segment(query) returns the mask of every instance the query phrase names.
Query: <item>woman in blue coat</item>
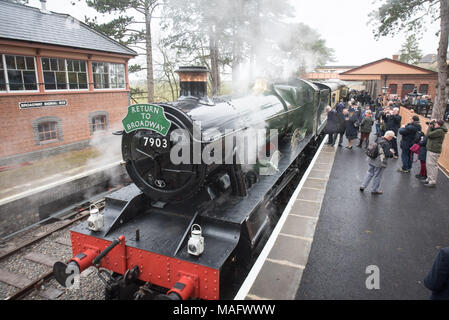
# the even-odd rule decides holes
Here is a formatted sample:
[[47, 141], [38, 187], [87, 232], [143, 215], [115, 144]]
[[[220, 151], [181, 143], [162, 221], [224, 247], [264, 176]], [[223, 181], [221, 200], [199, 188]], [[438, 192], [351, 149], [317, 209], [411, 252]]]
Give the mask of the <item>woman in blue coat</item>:
[[348, 140], [348, 146], [345, 147], [352, 150], [352, 146], [353, 140], [358, 138], [358, 127], [356, 127], [357, 119], [358, 121], [357, 117], [354, 112], [349, 112], [345, 110], [345, 129], [346, 137]]

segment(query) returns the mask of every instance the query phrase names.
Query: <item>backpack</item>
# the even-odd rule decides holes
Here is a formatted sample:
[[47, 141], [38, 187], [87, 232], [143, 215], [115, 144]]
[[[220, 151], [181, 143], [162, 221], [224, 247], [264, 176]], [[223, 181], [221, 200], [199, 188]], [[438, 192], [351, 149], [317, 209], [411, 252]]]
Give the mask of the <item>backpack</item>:
[[366, 155], [371, 158], [374, 159], [376, 159], [379, 155], [379, 144], [376, 142], [371, 142], [366, 150]]
[[422, 140], [421, 139], [424, 135], [425, 134], [421, 131], [417, 131], [415, 134], [414, 138], [413, 143], [418, 144], [420, 144], [418, 143]]

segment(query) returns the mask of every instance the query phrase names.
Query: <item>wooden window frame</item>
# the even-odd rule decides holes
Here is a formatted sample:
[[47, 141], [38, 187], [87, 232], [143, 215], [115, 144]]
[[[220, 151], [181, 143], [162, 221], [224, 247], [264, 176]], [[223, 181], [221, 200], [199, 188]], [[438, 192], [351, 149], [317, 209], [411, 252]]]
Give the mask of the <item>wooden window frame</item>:
[[[65, 91], [89, 91], [89, 73], [87, 60], [50, 57], [41, 57], [41, 61], [42, 77], [44, 84], [44, 92]], [[56, 87], [54, 89], [46, 88], [45, 77], [45, 73], [54, 73], [53, 78], [54, 76], [55, 81], [54, 83]], [[66, 88], [57, 88], [56, 72], [65, 73], [65, 82]], [[84, 67], [85, 71], [81, 71], [81, 64], [80, 67], [80, 71], [69, 71], [68, 64], [69, 60], [72, 64], [75, 61], [80, 63], [84, 63]], [[78, 88], [70, 88], [69, 73], [76, 73], [77, 81]], [[80, 83], [79, 82], [79, 74], [86, 74], [86, 88], [79, 88]], [[58, 66], [58, 70], [51, 70], [51, 66], [52, 60], [56, 60]], [[50, 70], [44, 70], [44, 59], [48, 59], [50, 66]], [[59, 61], [64, 59], [64, 70], [59, 70]]]
[[[94, 90], [98, 91], [105, 90], [122, 90], [126, 89], [126, 65], [123, 63], [117, 63], [98, 61], [92, 61], [92, 69], [91, 69], [93, 81], [93, 86]], [[123, 80], [122, 87], [118, 87], [114, 88], [112, 87], [111, 76], [117, 77], [122, 71], [112, 70], [118, 66], [123, 66]], [[98, 72], [97, 69], [99, 64], [103, 64], [103, 69], [106, 64], [108, 67], [108, 72]], [[101, 87], [95, 87], [98, 83], [96, 80], [96, 75], [100, 76]], [[107, 74], [108, 80], [108, 85], [109, 86], [105, 87], [104, 82], [104, 78]], [[118, 85], [118, 80], [116, 84]]]
[[[3, 72], [4, 74], [6, 87], [6, 91], [4, 90], [0, 91], [2, 93], [22, 93], [39, 92], [39, 83], [37, 71], [37, 64], [36, 57], [32, 56], [16, 54], [9, 54], [5, 53], [0, 55], [0, 57], [3, 63], [3, 68], [4, 68]], [[20, 72], [22, 81], [23, 90], [11, 90], [9, 78], [8, 74], [8, 70], [15, 70]], [[36, 89], [29, 90], [25, 89], [25, 86], [23, 72], [25, 71], [34, 71], [35, 83]], [[26, 65], [26, 58], [33, 58], [34, 69], [21, 69], [17, 69], [17, 57], [23, 57]], [[6, 56], [13, 56], [15, 61], [15, 69], [8, 69], [6, 62]]]

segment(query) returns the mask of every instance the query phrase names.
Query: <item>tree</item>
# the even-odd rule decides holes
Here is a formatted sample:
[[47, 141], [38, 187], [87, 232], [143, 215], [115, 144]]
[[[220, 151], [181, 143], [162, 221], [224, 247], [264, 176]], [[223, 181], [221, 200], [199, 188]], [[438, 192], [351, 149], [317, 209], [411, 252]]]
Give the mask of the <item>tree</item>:
[[[294, 57], [286, 51], [292, 49], [297, 54], [302, 42], [302, 37], [310, 38], [310, 34], [298, 34], [294, 27], [285, 22], [286, 18], [291, 17], [293, 9], [287, 0], [236, 0], [230, 1], [208, 0], [167, 0], [164, 9], [164, 15], [170, 19], [164, 20], [164, 30], [169, 32], [165, 40], [167, 45], [181, 52], [188, 53], [194, 56], [193, 60], [201, 62], [210, 69], [212, 96], [220, 93], [220, 71], [231, 68], [234, 92], [252, 80], [256, 69], [263, 70], [266, 76], [279, 76], [279, 72], [288, 55], [291, 57], [290, 62], [296, 62], [289, 66], [293, 69], [299, 70], [299, 64], [310, 60], [305, 58], [306, 52], [311, 56], [315, 53], [320, 52], [319, 58], [315, 59], [321, 61], [326, 59], [320, 54], [329, 49], [325, 47], [323, 40], [317, 41], [309, 40], [302, 48], [300, 56]], [[244, 71], [240, 67], [245, 64], [251, 66]], [[318, 40], [319, 35], [315, 31], [314, 34]], [[246, 79], [239, 81], [243, 74]]]
[[329, 61], [335, 61], [334, 56], [334, 50], [326, 46], [325, 40], [320, 38], [320, 35], [317, 31], [302, 23], [288, 25], [287, 35], [280, 44], [280, 47], [287, 57], [287, 61], [290, 65], [290, 76], [294, 75], [298, 76], [313, 69], [317, 66], [323, 66]]
[[166, 19], [162, 21], [163, 25], [163, 29], [167, 34], [164, 40], [165, 44], [178, 52], [179, 55], [190, 56], [188, 60], [206, 65], [210, 71], [211, 89], [211, 94], [214, 96], [219, 95], [221, 82], [220, 75], [220, 67], [225, 61], [229, 62], [222, 50], [224, 48], [223, 44], [228, 36], [228, 27], [231, 20], [230, 9], [233, 5], [226, 1], [212, 0], [166, 0], [164, 8], [164, 15]]
[[[92, 19], [86, 18], [86, 22], [92, 27], [126, 45], [145, 50], [147, 79], [148, 101], [150, 102], [154, 101], [154, 83], [153, 60], [153, 50], [151, 24], [155, 9], [162, 3], [161, 0], [87, 0], [86, 3], [100, 13], [118, 13], [120, 16], [107, 23], [99, 24], [96, 18]], [[129, 67], [131, 71], [143, 70], [143, 68], [135, 65]], [[134, 25], [143, 24], [143, 29], [135, 28]], [[145, 48], [138, 46], [142, 43], [145, 43]]]
[[422, 56], [422, 52], [419, 48], [419, 45], [415, 35], [412, 35], [408, 36], [400, 51], [401, 54], [399, 60], [402, 62], [410, 64], [416, 64], [421, 60]]
[[439, 42], [438, 55], [438, 85], [437, 92], [432, 113], [432, 118], [437, 119], [442, 119], [445, 112], [447, 101], [446, 88], [447, 90], [448, 71], [447, 56], [449, 32], [449, 0], [387, 0], [376, 10], [370, 13], [371, 21], [375, 27], [374, 33], [376, 38], [395, 34], [399, 31], [418, 32], [424, 29], [426, 24], [429, 20], [440, 20]]

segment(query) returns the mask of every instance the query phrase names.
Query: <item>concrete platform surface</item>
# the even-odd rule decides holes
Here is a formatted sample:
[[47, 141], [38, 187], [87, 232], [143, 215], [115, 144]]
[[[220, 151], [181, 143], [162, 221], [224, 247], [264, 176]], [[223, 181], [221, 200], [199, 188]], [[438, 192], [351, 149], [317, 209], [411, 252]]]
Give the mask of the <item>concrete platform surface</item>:
[[[397, 173], [397, 168], [402, 164], [400, 160], [390, 159], [382, 179], [381, 187], [384, 195], [372, 195], [370, 186], [363, 192], [358, 190], [368, 167], [367, 158], [363, 150], [354, 146], [353, 150], [338, 148], [320, 212], [310, 253], [305, 269], [298, 272], [302, 277], [295, 299], [428, 299], [431, 292], [424, 287], [423, 280], [427, 274], [440, 247], [449, 246], [449, 210], [448, 206], [449, 180], [440, 169], [436, 189], [425, 188], [415, 176], [419, 170], [419, 162], [414, 162], [411, 174]], [[379, 288], [368, 289], [366, 284], [374, 284], [373, 278], [374, 272], [378, 278]], [[278, 268], [277, 275], [283, 271]], [[378, 272], [371, 271], [377, 267]]]
[[234, 299], [268, 300], [291, 300], [295, 298], [296, 292], [301, 280], [302, 274], [307, 262], [312, 243], [319, 214], [335, 155], [335, 148], [327, 146], [322, 143], [309, 168], [306, 172], [285, 209], [276, 227], [237, 295]]

